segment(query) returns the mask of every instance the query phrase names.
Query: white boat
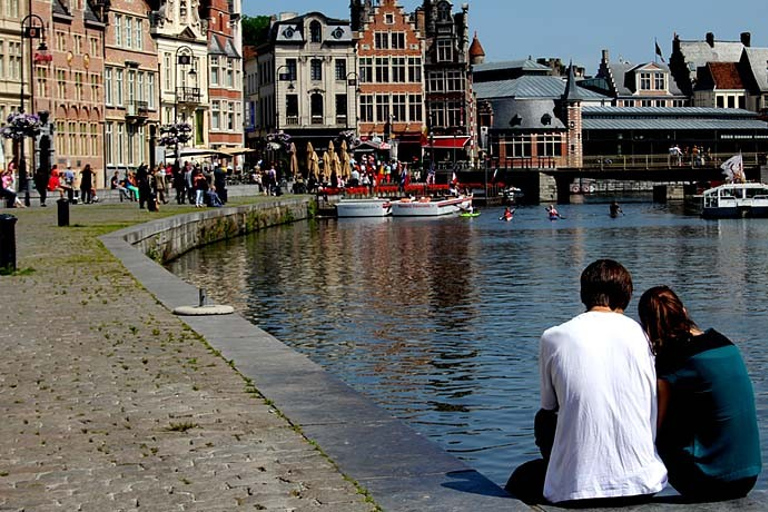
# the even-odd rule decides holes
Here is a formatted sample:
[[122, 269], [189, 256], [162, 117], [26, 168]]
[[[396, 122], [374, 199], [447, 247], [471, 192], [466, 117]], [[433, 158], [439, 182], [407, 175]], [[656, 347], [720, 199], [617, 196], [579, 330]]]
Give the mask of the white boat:
[[371, 198], [369, 199], [341, 199], [336, 205], [337, 217], [341, 218], [354, 217], [384, 217], [392, 214], [392, 203], [389, 199], [383, 198]]
[[761, 183], [729, 183], [703, 191], [701, 216], [705, 218], [739, 218], [743, 217], [768, 218], [768, 185]]
[[455, 214], [469, 209], [472, 204], [472, 196], [459, 196], [457, 197], [449, 197], [435, 198], [425, 197], [417, 199], [404, 198], [397, 201], [392, 202], [392, 215], [396, 217], [413, 216], [427, 216], [431, 217]]

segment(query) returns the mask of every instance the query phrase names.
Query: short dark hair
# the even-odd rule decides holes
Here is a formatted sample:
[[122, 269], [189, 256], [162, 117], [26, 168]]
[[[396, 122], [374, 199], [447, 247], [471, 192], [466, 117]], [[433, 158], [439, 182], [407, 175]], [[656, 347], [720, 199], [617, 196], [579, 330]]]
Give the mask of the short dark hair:
[[589, 309], [598, 306], [606, 306], [613, 310], [619, 309], [625, 310], [629, 303], [633, 290], [631, 275], [627, 269], [616, 261], [609, 259], [600, 259], [590, 264], [581, 274], [581, 302]]

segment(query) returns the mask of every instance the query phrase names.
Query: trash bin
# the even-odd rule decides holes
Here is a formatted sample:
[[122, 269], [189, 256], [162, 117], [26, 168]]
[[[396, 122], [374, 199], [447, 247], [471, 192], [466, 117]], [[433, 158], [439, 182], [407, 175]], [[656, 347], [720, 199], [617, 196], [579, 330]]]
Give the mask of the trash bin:
[[15, 226], [17, 219], [15, 216], [8, 214], [0, 214], [0, 268], [9, 271], [16, 271], [16, 253]]
[[58, 226], [61, 227], [69, 226], [69, 201], [65, 198], [60, 198], [57, 202], [57, 208]]
[[152, 193], [151, 192], [148, 196], [147, 201], [147, 210], [151, 212], [156, 212], [157, 210], [157, 198], [156, 194]]

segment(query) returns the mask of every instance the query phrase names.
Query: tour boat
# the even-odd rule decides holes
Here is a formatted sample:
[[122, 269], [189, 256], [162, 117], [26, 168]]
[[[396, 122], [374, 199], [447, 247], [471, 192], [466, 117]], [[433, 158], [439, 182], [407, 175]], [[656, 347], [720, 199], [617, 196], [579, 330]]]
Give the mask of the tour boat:
[[701, 217], [712, 219], [717, 218], [739, 218], [743, 217], [768, 218], [768, 185], [761, 183], [729, 183], [703, 191]]
[[392, 203], [389, 199], [383, 198], [366, 198], [362, 199], [341, 199], [336, 205], [337, 217], [341, 218], [354, 217], [383, 217], [391, 215], [392, 211]]
[[413, 216], [426, 216], [431, 217], [455, 214], [469, 209], [472, 203], [472, 196], [459, 196], [455, 197], [424, 197], [416, 199], [405, 198], [392, 202], [392, 215], [396, 217]]

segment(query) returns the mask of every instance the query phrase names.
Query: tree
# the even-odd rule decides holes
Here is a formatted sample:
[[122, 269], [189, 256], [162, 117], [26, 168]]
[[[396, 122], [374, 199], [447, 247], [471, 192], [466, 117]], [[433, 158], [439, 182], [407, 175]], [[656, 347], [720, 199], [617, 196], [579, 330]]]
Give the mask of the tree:
[[256, 16], [254, 17], [243, 15], [242, 22], [243, 44], [247, 46], [258, 46], [268, 41], [270, 22], [271, 18], [268, 16]]

